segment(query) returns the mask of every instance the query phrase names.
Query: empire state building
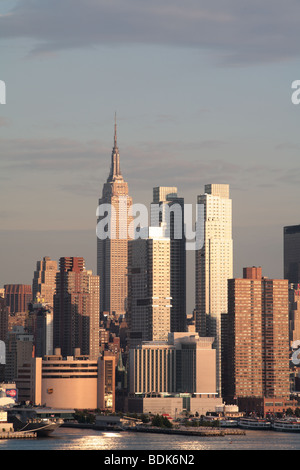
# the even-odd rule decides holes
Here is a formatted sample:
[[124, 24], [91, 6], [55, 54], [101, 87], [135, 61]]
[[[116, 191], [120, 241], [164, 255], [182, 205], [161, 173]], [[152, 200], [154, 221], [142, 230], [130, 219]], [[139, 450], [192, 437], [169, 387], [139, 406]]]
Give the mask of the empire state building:
[[[126, 313], [127, 297], [128, 241], [129, 240], [128, 229], [130, 223], [132, 219], [129, 215], [129, 210], [132, 203], [132, 198], [128, 196], [128, 185], [121, 174], [120, 165], [120, 158], [117, 143], [117, 127], [115, 120], [114, 137], [114, 145], [112, 151], [110, 172], [106, 182], [103, 186], [102, 196], [99, 200], [97, 227], [97, 275], [100, 276], [100, 312], [106, 312], [116, 318]], [[99, 227], [103, 229], [98, 231]]]

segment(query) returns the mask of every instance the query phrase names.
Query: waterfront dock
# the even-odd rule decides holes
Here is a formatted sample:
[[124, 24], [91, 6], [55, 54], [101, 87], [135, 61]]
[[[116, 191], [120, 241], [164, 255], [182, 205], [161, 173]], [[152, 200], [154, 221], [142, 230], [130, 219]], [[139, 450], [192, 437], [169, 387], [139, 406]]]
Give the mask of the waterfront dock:
[[37, 437], [36, 433], [32, 432], [24, 432], [20, 431], [12, 432], [6, 431], [8, 432], [0, 432], [0, 439], [32, 439]]
[[233, 428], [217, 428], [199, 427], [194, 429], [181, 427], [179, 428], [169, 428], [149, 427], [151, 426], [143, 427], [138, 426], [133, 428], [127, 428], [126, 431], [139, 432], [150, 433], [173, 434], [179, 435], [200, 436], [202, 437], [207, 436], [215, 436], [238, 435], [244, 435], [246, 434], [245, 430]]
[[215, 436], [238, 435], [245, 435], [246, 433], [245, 429], [233, 428], [221, 428], [203, 427], [201, 426], [196, 428], [188, 427], [161, 428], [147, 425], [143, 426], [124, 426], [120, 427], [114, 426], [98, 426], [90, 424], [88, 425], [73, 423], [65, 423], [60, 427], [65, 427], [87, 429], [92, 429], [100, 431], [114, 432], [153, 433], [167, 434], [169, 435], [173, 434], [177, 435], [196, 436], [200, 437], [209, 436]]

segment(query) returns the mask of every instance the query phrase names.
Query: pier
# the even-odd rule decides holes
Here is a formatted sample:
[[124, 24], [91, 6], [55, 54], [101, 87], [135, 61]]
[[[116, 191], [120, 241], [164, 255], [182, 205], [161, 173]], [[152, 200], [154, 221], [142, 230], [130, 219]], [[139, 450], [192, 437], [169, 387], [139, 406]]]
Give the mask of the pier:
[[85, 424], [69, 423], [65, 423], [60, 427], [65, 427], [87, 429], [92, 429], [100, 431], [113, 432], [127, 432], [146, 433], [173, 434], [177, 435], [196, 436], [202, 437], [207, 436], [215, 436], [238, 435], [246, 435], [246, 431], [244, 429], [232, 428], [220, 428], [202, 427], [202, 426], [195, 428], [189, 427], [167, 428], [162, 428], [146, 425], [148, 426], [99, 426], [91, 424], [83, 425]]
[[24, 432], [20, 431], [12, 432], [6, 431], [8, 432], [0, 432], [0, 439], [32, 439], [37, 437], [36, 433], [32, 432]]
[[134, 428], [127, 428], [126, 431], [139, 432], [150, 433], [173, 434], [179, 435], [200, 436], [202, 437], [207, 436], [215, 436], [238, 435], [244, 435], [246, 434], [245, 430], [239, 429], [224, 428], [220, 429], [220, 428], [215, 429], [203, 427], [200, 427], [196, 429], [186, 428], [171, 428], [171, 429], [155, 427], [140, 427], [138, 426]]

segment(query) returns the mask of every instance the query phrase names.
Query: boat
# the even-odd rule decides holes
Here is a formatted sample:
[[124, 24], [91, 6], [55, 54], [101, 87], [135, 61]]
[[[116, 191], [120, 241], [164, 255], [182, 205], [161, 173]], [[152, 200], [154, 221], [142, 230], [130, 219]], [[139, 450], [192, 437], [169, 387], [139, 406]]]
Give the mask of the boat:
[[271, 422], [267, 420], [262, 418], [258, 418], [250, 417], [249, 418], [245, 417], [239, 419], [239, 424], [238, 422], [239, 427], [246, 429], [255, 430], [268, 430], [272, 428]]
[[63, 410], [57, 410], [49, 408], [29, 406], [16, 406], [7, 408], [7, 422], [12, 423], [15, 431], [30, 432], [36, 433], [37, 437], [44, 436], [48, 436], [64, 423], [62, 416], [64, 412]]
[[237, 427], [238, 423], [237, 424], [237, 420], [225, 418], [226, 419], [220, 419], [219, 423], [220, 427]]
[[272, 429], [276, 431], [287, 432], [300, 432], [300, 420], [296, 418], [287, 418], [283, 419], [275, 419], [273, 423], [272, 424]]

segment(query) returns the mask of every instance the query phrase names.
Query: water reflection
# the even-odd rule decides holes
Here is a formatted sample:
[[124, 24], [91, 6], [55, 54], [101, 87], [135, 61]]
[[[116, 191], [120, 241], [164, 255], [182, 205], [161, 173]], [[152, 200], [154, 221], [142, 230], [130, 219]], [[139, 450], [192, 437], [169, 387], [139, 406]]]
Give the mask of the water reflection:
[[150, 450], [148, 451], [170, 450], [174, 451], [178, 450], [187, 451], [210, 450], [235, 450], [246, 449], [267, 450], [276, 449], [280, 450], [291, 449], [300, 449], [300, 434], [277, 433], [270, 431], [247, 431], [246, 436], [225, 436], [203, 437], [151, 434], [128, 432], [104, 432], [89, 430], [81, 432], [77, 430], [58, 429], [58, 433], [65, 433], [62, 443], [56, 448], [91, 450]]
[[169, 436], [158, 434], [144, 434], [122, 432], [118, 433], [114, 432], [100, 432], [89, 430], [84, 431], [84, 435], [79, 435], [79, 430], [63, 430], [61, 429], [57, 431], [57, 436], [63, 432], [65, 433], [64, 439], [66, 442], [59, 442], [59, 449], [66, 450], [72, 449], [77, 450], [164, 450], [186, 450], [190, 451], [197, 450], [205, 450], [210, 448], [205, 443], [193, 438], [187, 439], [186, 436]]
[[108, 437], [115, 437], [120, 438], [121, 436], [121, 434], [120, 433], [104, 432], [103, 431], [103, 436]]
[[280, 433], [269, 431], [247, 431], [245, 436], [227, 436], [203, 437], [151, 434], [128, 432], [105, 432], [93, 430], [85, 430], [66, 428], [59, 428], [48, 438], [0, 440], [0, 449], [19, 450], [102, 450], [110, 451], [119, 450], [133, 450], [157, 451], [164, 450], [173, 452], [179, 450], [185, 451], [210, 450], [296, 450], [300, 450], [300, 434]]

